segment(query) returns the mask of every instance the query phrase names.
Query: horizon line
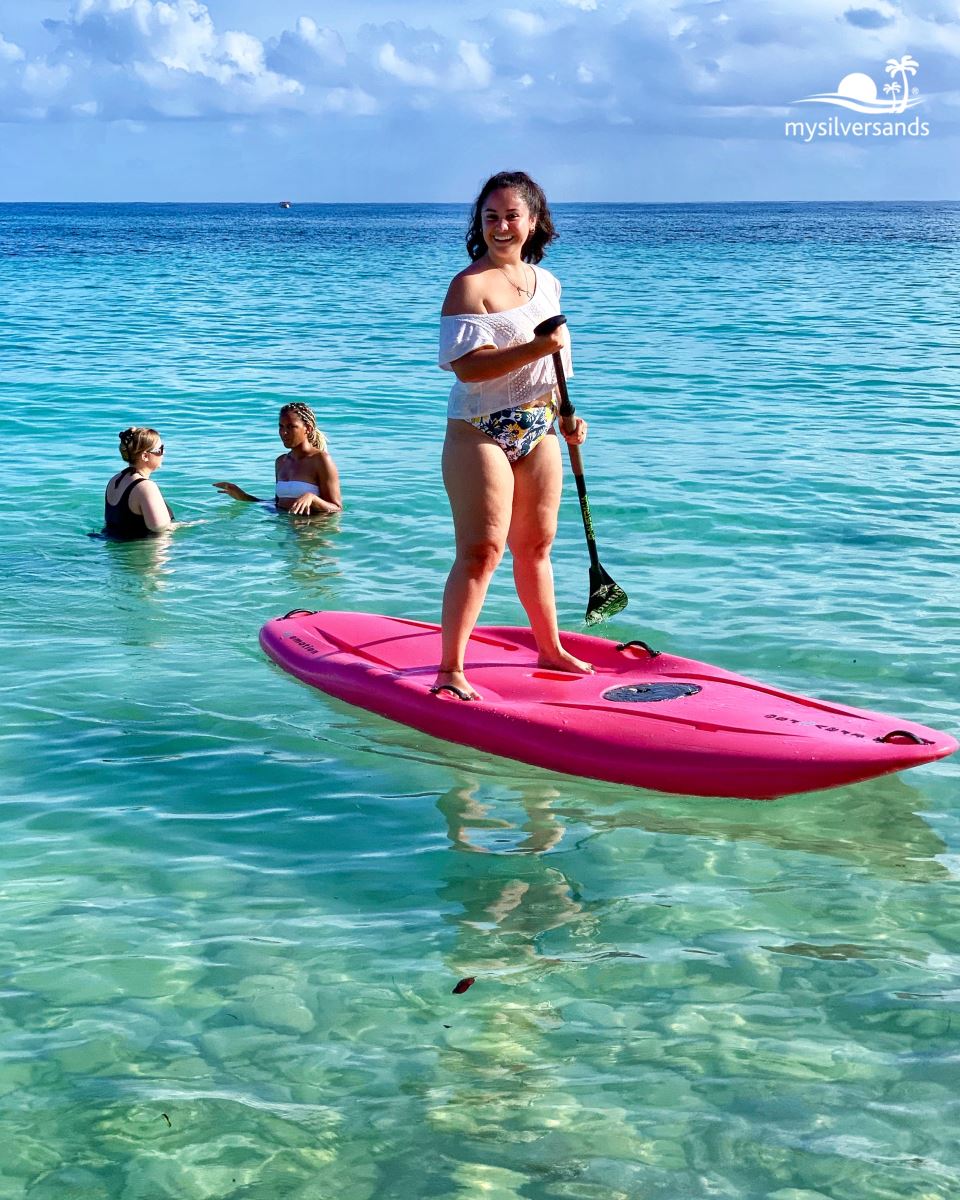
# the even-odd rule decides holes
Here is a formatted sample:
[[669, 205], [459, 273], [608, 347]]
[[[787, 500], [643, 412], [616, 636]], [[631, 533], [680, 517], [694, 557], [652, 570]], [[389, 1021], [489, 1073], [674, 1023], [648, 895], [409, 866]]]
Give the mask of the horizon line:
[[[678, 205], [726, 206], [735, 205], [784, 204], [802, 205], [807, 204], [960, 204], [960, 198], [942, 198], [858, 199], [821, 197], [817, 199], [800, 199], [674, 200], [556, 200], [550, 202], [552, 208], [567, 205], [591, 206], [612, 205], [647, 207]], [[280, 207], [284, 200], [126, 200], [121, 199], [101, 200], [32, 199], [8, 200], [0, 199], [0, 206], [29, 205], [96, 205], [226, 207], [235, 206]], [[301, 200], [288, 202], [291, 207], [384, 206], [408, 207], [425, 206], [471, 207], [472, 201], [414, 200]]]

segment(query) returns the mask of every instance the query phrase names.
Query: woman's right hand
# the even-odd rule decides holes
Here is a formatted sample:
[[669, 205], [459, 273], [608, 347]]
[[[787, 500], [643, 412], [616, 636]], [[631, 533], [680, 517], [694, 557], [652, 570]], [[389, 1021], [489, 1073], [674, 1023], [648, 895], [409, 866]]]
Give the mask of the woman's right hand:
[[532, 344], [540, 350], [540, 357], [546, 357], [563, 350], [567, 343], [564, 331], [565, 326], [560, 325], [550, 333], [535, 336]]
[[221, 481], [212, 483], [215, 488], [231, 497], [235, 499], [242, 499], [241, 489], [234, 483], [226, 481]]

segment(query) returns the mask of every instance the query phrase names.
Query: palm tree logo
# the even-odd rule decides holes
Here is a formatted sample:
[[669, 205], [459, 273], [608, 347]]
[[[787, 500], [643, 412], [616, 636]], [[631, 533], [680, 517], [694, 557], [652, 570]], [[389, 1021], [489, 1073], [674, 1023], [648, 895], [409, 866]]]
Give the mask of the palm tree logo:
[[894, 112], [901, 112], [905, 110], [910, 92], [908, 74], [915, 75], [919, 64], [911, 55], [906, 54], [899, 60], [892, 58], [887, 61], [885, 71], [892, 76], [899, 73], [902, 79], [903, 98], [897, 105], [896, 95], [901, 89], [901, 85], [893, 81], [884, 87], [884, 92], [892, 92], [894, 96]]
[[877, 115], [888, 114], [899, 114], [921, 103], [916, 87], [911, 91], [908, 76], [916, 74], [919, 64], [910, 54], [906, 54], [900, 59], [888, 59], [885, 70], [888, 75], [899, 77], [882, 86], [886, 99], [879, 98], [877, 85], [871, 77], [861, 72], [852, 72], [841, 79], [834, 91], [808, 96], [792, 102], [796, 104], [817, 103], [846, 108], [857, 112]]

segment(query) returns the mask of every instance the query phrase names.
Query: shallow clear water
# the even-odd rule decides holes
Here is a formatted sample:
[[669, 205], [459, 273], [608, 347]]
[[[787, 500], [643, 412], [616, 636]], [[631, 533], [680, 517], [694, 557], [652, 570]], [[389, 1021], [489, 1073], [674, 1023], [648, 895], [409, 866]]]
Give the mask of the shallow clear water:
[[[0, 1176], [4, 1198], [373, 1197], [800, 1200], [946, 1200], [960, 1189], [955, 1123], [960, 989], [960, 775], [951, 761], [854, 787], [765, 804], [668, 796], [576, 780], [446, 745], [327, 699], [280, 673], [257, 649], [259, 624], [294, 607], [360, 608], [435, 620], [452, 537], [438, 470], [447, 377], [435, 369], [436, 309], [461, 256], [464, 210], [452, 207], [0, 206], [0, 454], [3, 758], [0, 1028]], [[591, 424], [586, 470], [604, 565], [632, 597], [609, 636], [632, 636], [794, 689], [960, 730], [960, 500], [958, 492], [960, 205], [561, 207], [561, 240], [551, 254], [576, 342], [573, 397]], [[278, 405], [296, 397], [315, 404], [341, 470], [348, 508], [335, 522], [299, 522], [222, 498], [209, 484], [224, 477], [269, 493]], [[121, 427], [154, 423], [169, 448], [159, 482], [185, 526], [171, 539], [125, 546], [93, 541]], [[563, 624], [576, 629], [587, 597], [586, 556], [571, 488], [555, 557]], [[490, 624], [521, 621], [505, 568], [483, 614]]]

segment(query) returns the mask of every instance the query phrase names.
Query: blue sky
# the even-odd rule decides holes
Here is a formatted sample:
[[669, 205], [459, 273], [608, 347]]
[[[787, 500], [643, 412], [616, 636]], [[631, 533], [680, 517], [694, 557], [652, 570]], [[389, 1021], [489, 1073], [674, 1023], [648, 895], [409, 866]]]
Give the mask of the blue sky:
[[[0, 7], [0, 200], [343, 201], [464, 201], [493, 169], [522, 167], [542, 178], [555, 200], [696, 201], [787, 199], [960, 199], [960, 4], [953, 0], [707, 0], [698, 3], [662, 0], [412, 1], [403, 5], [372, 0], [9, 0]], [[881, 88], [894, 80], [884, 64], [910, 53], [919, 66], [910, 81], [922, 100], [900, 120], [922, 119], [927, 135], [787, 137], [785, 122], [859, 119], [841, 108], [793, 103], [815, 93], [831, 92], [850, 73], [866, 73]]]

